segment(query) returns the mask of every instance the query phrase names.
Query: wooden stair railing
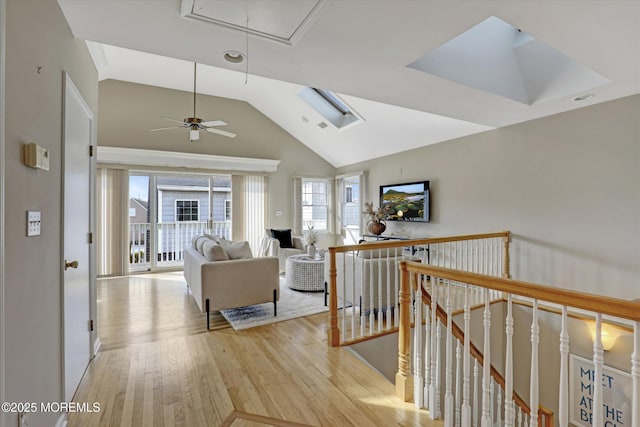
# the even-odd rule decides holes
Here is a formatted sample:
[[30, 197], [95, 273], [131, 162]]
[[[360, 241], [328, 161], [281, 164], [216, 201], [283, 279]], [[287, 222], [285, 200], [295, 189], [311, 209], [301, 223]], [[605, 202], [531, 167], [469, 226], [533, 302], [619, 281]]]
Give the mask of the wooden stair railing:
[[[553, 412], [547, 408], [539, 405], [538, 414], [539, 425], [546, 427], [553, 427]], [[516, 404], [524, 414], [530, 414], [530, 407], [515, 390], [512, 394], [515, 405]], [[506, 385], [504, 377], [499, 373], [495, 367], [491, 364], [490, 369], [490, 375], [502, 390], [506, 390]], [[470, 356], [477, 360], [480, 366], [484, 366], [484, 358], [482, 353], [475, 344], [469, 342], [470, 350]], [[462, 343], [465, 341], [465, 332], [459, 327], [455, 321], [452, 321], [452, 336]], [[449, 317], [444, 309], [437, 303], [436, 317], [442, 324], [446, 325]], [[422, 302], [427, 306], [432, 306], [432, 299], [430, 294], [422, 287]], [[416, 280], [411, 283], [419, 282]]]
[[[481, 425], [486, 426], [491, 425], [495, 419], [490, 398], [490, 377], [505, 386], [505, 395], [511, 396], [513, 392], [513, 351], [511, 337], [513, 333], [512, 300], [513, 296], [532, 300], [530, 400], [528, 404], [521, 401], [515, 403], [524, 408], [539, 408], [538, 341], [539, 343], [538, 301], [561, 305], [562, 327], [559, 334], [560, 372], [559, 379], [558, 426], [568, 427], [569, 389], [568, 379], [569, 337], [567, 325], [568, 310], [595, 312], [596, 335], [593, 347], [593, 378], [602, 378], [604, 359], [601, 332], [603, 315], [629, 322], [633, 329], [633, 352], [630, 357], [631, 367], [630, 426], [640, 426], [640, 303], [545, 286], [519, 281], [433, 266], [403, 260], [400, 264], [401, 272], [399, 343], [398, 371], [396, 375], [396, 389], [399, 397], [409, 401], [413, 395], [418, 406], [422, 396], [432, 416], [439, 417], [440, 388], [436, 381], [434, 389], [429, 390], [427, 385], [434, 384], [433, 378], [429, 378], [429, 383], [422, 377], [421, 342], [421, 331], [415, 335], [414, 346], [420, 350], [416, 352], [414, 378], [410, 374], [411, 287], [416, 289], [422, 278], [429, 278], [432, 288], [431, 297], [416, 299], [421, 302], [427, 302], [425, 308], [428, 314], [431, 302], [431, 322], [425, 318], [425, 330], [429, 329], [434, 352], [439, 353], [440, 336], [434, 332], [443, 321], [447, 322], [446, 372], [444, 426], [452, 426], [455, 420], [461, 419], [463, 427], [471, 425], [469, 404], [470, 356], [479, 357], [481, 353], [471, 345], [468, 334], [461, 334], [462, 330], [453, 324], [450, 293], [452, 284], [463, 286], [465, 297], [465, 330], [469, 330], [470, 309], [467, 300], [470, 286], [484, 288], [485, 300], [484, 329], [483, 373]], [[506, 337], [505, 378], [499, 381], [490, 368], [490, 334], [491, 318], [488, 294], [489, 290], [502, 292], [506, 296], [507, 312], [505, 327]], [[462, 408], [453, 409], [451, 404], [452, 376], [452, 338], [457, 335], [456, 339], [464, 341], [464, 366]], [[603, 385], [601, 381], [594, 381], [591, 405], [593, 424], [598, 426], [611, 425], [610, 412], [603, 410]], [[520, 420], [514, 422], [515, 418], [511, 399], [504, 399], [504, 419], [498, 402], [498, 418], [505, 426], [522, 425]], [[447, 293], [445, 309], [437, 306], [436, 284], [443, 285]], [[417, 304], [415, 325], [421, 325], [423, 305]], [[529, 427], [541, 425], [537, 416], [529, 418]], [[480, 403], [473, 401], [474, 417], [479, 413]], [[419, 384], [411, 383], [425, 380], [424, 394]], [[427, 392], [432, 400], [429, 404], [426, 398]], [[429, 354], [430, 350], [425, 345], [425, 353]], [[435, 365], [432, 357], [431, 366]]]
[[[510, 231], [501, 232], [407, 240], [392, 240], [333, 247], [329, 247], [327, 279], [327, 289], [329, 296], [329, 319], [328, 340], [331, 346], [347, 345], [395, 332], [398, 328], [399, 319], [398, 310], [394, 303], [383, 299], [381, 295], [389, 287], [395, 295], [399, 295], [400, 282], [398, 266], [403, 255], [403, 248], [411, 248], [411, 256], [419, 256], [422, 263], [442, 266], [509, 278], [509, 251]], [[359, 310], [357, 288], [364, 289], [369, 286], [370, 303], [366, 301], [371, 308], [367, 314]], [[376, 251], [386, 253], [379, 261], [364, 260], [356, 254]], [[355, 270], [360, 272], [362, 281], [357, 281]], [[398, 275], [393, 286], [391, 272]], [[387, 263], [383, 266], [374, 266], [375, 262]], [[338, 275], [341, 275], [341, 286], [338, 285]], [[379, 301], [372, 298], [377, 292]], [[369, 316], [367, 321], [363, 319], [364, 315]], [[385, 269], [386, 277], [380, 272]], [[368, 282], [363, 279], [364, 275], [368, 277]], [[339, 255], [342, 260], [338, 266]], [[350, 302], [347, 294], [352, 298]]]

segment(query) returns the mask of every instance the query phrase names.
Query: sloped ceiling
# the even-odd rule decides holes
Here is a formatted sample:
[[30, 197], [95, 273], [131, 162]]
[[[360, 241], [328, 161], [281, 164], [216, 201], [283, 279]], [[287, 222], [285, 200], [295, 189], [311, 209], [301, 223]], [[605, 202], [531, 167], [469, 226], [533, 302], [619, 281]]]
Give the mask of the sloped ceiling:
[[[614, 99], [640, 92], [640, 2], [634, 1], [387, 1], [371, 0], [351, 1], [329, 0], [324, 2], [305, 32], [293, 45], [274, 42], [243, 32], [181, 17], [181, 1], [88, 1], [58, 0], [75, 37], [185, 61], [174, 65], [142, 55], [116, 58], [107, 51], [102, 78], [113, 78], [189, 90], [191, 84], [190, 61], [211, 65], [211, 88], [203, 80], [198, 92], [247, 100], [290, 133], [337, 167], [420, 146]], [[524, 31], [612, 82], [589, 90], [594, 96], [580, 103], [572, 99], [584, 92], [527, 104], [412, 69], [406, 66], [491, 16], [495, 16]], [[365, 123], [342, 131], [329, 127], [317, 129], [319, 120], [295, 95], [300, 86], [314, 86], [337, 92], [365, 119]], [[235, 50], [245, 53], [249, 45], [248, 84], [244, 84], [247, 63], [233, 64], [223, 60], [224, 51]]]

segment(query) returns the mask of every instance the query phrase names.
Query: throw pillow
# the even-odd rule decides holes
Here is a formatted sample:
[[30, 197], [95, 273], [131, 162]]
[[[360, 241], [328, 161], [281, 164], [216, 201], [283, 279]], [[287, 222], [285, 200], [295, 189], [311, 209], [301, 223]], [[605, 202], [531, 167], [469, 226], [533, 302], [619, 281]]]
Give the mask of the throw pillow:
[[204, 236], [203, 236], [197, 240], [196, 243], [197, 246], [196, 247], [197, 251], [202, 254], [203, 252], [203, 246], [205, 242], [211, 241], [208, 237]]
[[195, 235], [192, 239], [192, 244], [193, 248], [197, 250], [197, 243], [198, 239], [202, 238], [205, 236], [203, 235]]
[[291, 229], [281, 230], [275, 229], [271, 229], [271, 236], [276, 239], [280, 242], [280, 248], [292, 248], [294, 247], [292, 242]]
[[229, 257], [224, 249], [218, 244], [212, 240], [209, 240], [204, 243], [203, 248], [203, 256], [209, 261], [218, 261], [229, 260]]
[[230, 260], [239, 259], [253, 258], [250, 246], [247, 241], [240, 241], [220, 240], [219, 245], [224, 249], [228, 256]]
[[215, 235], [206, 234], [204, 235], [210, 239], [211, 239], [217, 243], [222, 239], [220, 237]]

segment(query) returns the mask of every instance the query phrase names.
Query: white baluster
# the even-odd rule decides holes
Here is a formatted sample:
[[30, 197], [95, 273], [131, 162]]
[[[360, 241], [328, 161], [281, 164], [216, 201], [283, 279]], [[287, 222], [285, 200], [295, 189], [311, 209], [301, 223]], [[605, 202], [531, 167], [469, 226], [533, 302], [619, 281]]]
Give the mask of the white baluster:
[[[379, 250], [377, 256], [378, 254], [378, 262], [376, 263], [377, 275], [377, 283], [378, 287], [377, 292], [378, 298], [377, 305], [378, 331], [381, 331], [383, 328], [383, 314], [384, 310], [383, 305], [382, 284], [382, 267], [381, 250]], [[413, 290], [413, 286], [409, 289]], [[373, 265], [373, 261], [371, 264]], [[414, 301], [416, 300], [412, 299]]]
[[538, 313], [538, 301], [534, 299], [533, 308], [533, 316], [531, 328], [531, 364], [530, 387], [530, 427], [538, 427], [538, 420], [537, 415], [539, 394], [538, 389], [539, 386], [538, 381], [538, 352], [539, 336]]
[[[392, 302], [391, 270], [392, 260], [390, 254], [390, 248], [387, 248], [386, 253], [386, 280], [385, 285], [387, 292], [386, 317], [385, 329], [391, 329], [391, 319], [392, 309], [394, 305]], [[421, 299], [421, 293], [419, 288], [419, 295], [416, 300]], [[394, 296], [394, 300], [398, 300], [398, 296]]]
[[602, 408], [603, 404], [603, 394], [602, 381], [604, 357], [604, 353], [601, 336], [602, 318], [602, 314], [598, 313], [596, 315], [596, 334], [593, 346], [594, 380], [593, 387], [592, 420], [592, 425], [597, 426], [604, 425], [604, 416]]
[[[356, 257], [352, 257], [359, 260], [361, 274], [360, 277], [360, 285], [359, 289], [361, 290], [359, 295], [354, 294], [355, 298], [354, 304], [358, 304], [360, 311], [360, 322], [361, 336], [365, 336], [365, 330], [366, 320], [364, 306], [366, 303], [364, 300], [362, 291], [365, 285], [364, 281], [365, 271], [364, 257]], [[354, 268], [354, 283], [356, 276]], [[371, 313], [369, 313], [370, 318]]]
[[453, 352], [452, 316], [451, 289], [450, 281], [447, 281], [446, 301], [447, 323], [446, 349], [445, 372], [445, 413], [444, 415], [445, 427], [453, 427], [453, 387], [453, 364], [452, 360]]
[[437, 311], [437, 304], [436, 283], [438, 279], [432, 276], [431, 281], [432, 286], [431, 299], [432, 304], [431, 311], [431, 358], [431, 366], [430, 364], [431, 371], [429, 389], [429, 405], [430, 415], [432, 419], [437, 418], [436, 409], [436, 402], [439, 398], [436, 394], [437, 362], [437, 325], [438, 323], [436, 315]]
[[441, 350], [441, 323], [437, 321], [436, 330], [436, 378], [435, 395], [436, 397], [435, 402], [435, 406], [434, 410], [437, 418], [442, 418], [440, 397], [441, 389], [441, 356], [440, 358]]
[[[416, 293], [415, 303], [414, 340], [414, 362], [413, 366], [414, 372], [414, 401], [417, 408], [422, 408], [423, 396], [424, 380], [422, 372], [423, 361], [422, 360], [422, 352], [423, 348], [422, 341], [422, 306], [421, 297]], [[410, 276], [411, 281], [418, 280], [419, 276], [412, 273]], [[415, 283], [410, 283], [412, 289]], [[382, 312], [379, 312], [379, 316], [382, 317]]]
[[[463, 395], [461, 413], [461, 423], [463, 427], [468, 427], [471, 423], [470, 388], [470, 320], [471, 316], [470, 312], [469, 295], [469, 285], [465, 283], [464, 300], [464, 349], [463, 372]], [[475, 386], [477, 390], [477, 384]]]
[[495, 418], [500, 426], [502, 426], [502, 387], [496, 383], [497, 391], [496, 405], [497, 405], [495, 416]]
[[568, 408], [569, 404], [568, 387], [568, 365], [569, 343], [569, 337], [567, 327], [567, 306], [562, 306], [562, 323], [560, 337], [560, 356], [559, 401], [559, 412], [558, 420], [560, 427], [568, 427]]
[[523, 413], [522, 408], [518, 407], [518, 425], [519, 427], [523, 427]]
[[491, 319], [489, 293], [487, 288], [484, 291], [485, 304], [484, 315], [484, 344], [483, 377], [482, 390], [483, 394], [482, 399], [482, 408], [481, 427], [488, 427], [491, 425], [490, 410], [491, 397], [490, 392], [490, 368], [491, 364], [490, 351], [490, 333]]
[[513, 390], [513, 347], [512, 340], [514, 329], [514, 322], [512, 312], [512, 294], [509, 292], [507, 299], [506, 337], [506, 347], [505, 370], [505, 413], [504, 415], [505, 427], [512, 427], [513, 401], [512, 402]]
[[[347, 335], [346, 326], [347, 316], [346, 297], [346, 281], [346, 265], [347, 261], [346, 252], [342, 255], [342, 276], [341, 274], [342, 282], [343, 308], [341, 315], [341, 320], [342, 328], [341, 333], [343, 341], [346, 341], [346, 333]], [[352, 338], [355, 338], [355, 329], [352, 325]], [[336, 279], [337, 277], [337, 272], [340, 267], [336, 265]], [[336, 282], [336, 293], [338, 288], [339, 284]], [[339, 258], [336, 256], [336, 264]], [[351, 319], [354, 319], [353, 315]]]
[[371, 254], [372, 250], [370, 250], [371, 259], [369, 263], [369, 271], [368, 278], [369, 280], [367, 285], [369, 292], [369, 334], [373, 334], [375, 331], [375, 322], [376, 312], [374, 296], [373, 270], [373, 254]]
[[424, 406], [427, 410], [431, 410], [430, 409], [429, 389], [431, 381], [431, 374], [430, 365], [432, 356], [431, 351], [431, 311], [429, 306], [425, 306], [426, 311], [425, 318], [425, 347], [424, 368], [425, 374], [424, 385], [423, 398]]
[[[346, 303], [347, 299], [346, 286], [347, 280], [346, 267], [347, 259], [351, 259], [351, 273], [352, 277], [351, 281], [351, 302], [352, 306], [351, 313], [351, 321], [352, 337], [355, 338], [357, 333], [356, 324], [356, 310], [358, 298], [356, 294], [356, 267], [355, 262], [356, 258], [356, 254], [353, 250], [350, 254], [352, 256], [346, 257], [347, 253], [344, 253], [343, 260], [343, 273], [342, 278], [343, 282], [343, 316], [346, 316]], [[362, 313], [360, 312], [357, 318], [361, 320]]]
[[495, 381], [491, 377], [490, 384], [490, 406], [489, 410], [490, 416], [490, 426], [493, 426], [495, 421], [494, 409], [495, 395]]
[[633, 335], [634, 339], [634, 350], [631, 357], [631, 361], [632, 369], [631, 367], [632, 383], [632, 426], [640, 426], [640, 322], [634, 322], [634, 331]]
[[479, 407], [478, 403], [479, 399], [479, 363], [477, 359], [474, 359], [475, 363], [474, 364], [474, 378], [473, 389], [474, 393], [473, 400], [473, 426], [476, 427], [478, 426], [478, 412]]
[[460, 406], [461, 398], [461, 375], [462, 353], [462, 347], [461, 343], [458, 338], [456, 341], [456, 361], [455, 384], [455, 426], [459, 427], [461, 423], [461, 410]]

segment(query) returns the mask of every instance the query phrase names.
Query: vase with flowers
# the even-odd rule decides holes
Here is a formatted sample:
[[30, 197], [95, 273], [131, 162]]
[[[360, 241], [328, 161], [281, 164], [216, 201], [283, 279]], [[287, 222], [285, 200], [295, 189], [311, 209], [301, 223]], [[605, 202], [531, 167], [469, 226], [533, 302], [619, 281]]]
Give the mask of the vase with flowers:
[[318, 239], [318, 234], [316, 230], [315, 230], [313, 226], [308, 226], [307, 230], [304, 233], [305, 241], [307, 244], [307, 248], [308, 256], [315, 259], [316, 252], [316, 248], [315, 244], [317, 243]]
[[367, 229], [371, 234], [378, 235], [382, 234], [386, 229], [386, 220], [388, 217], [388, 213], [386, 207], [373, 208], [373, 202], [365, 202], [365, 209], [362, 213], [368, 216]]

